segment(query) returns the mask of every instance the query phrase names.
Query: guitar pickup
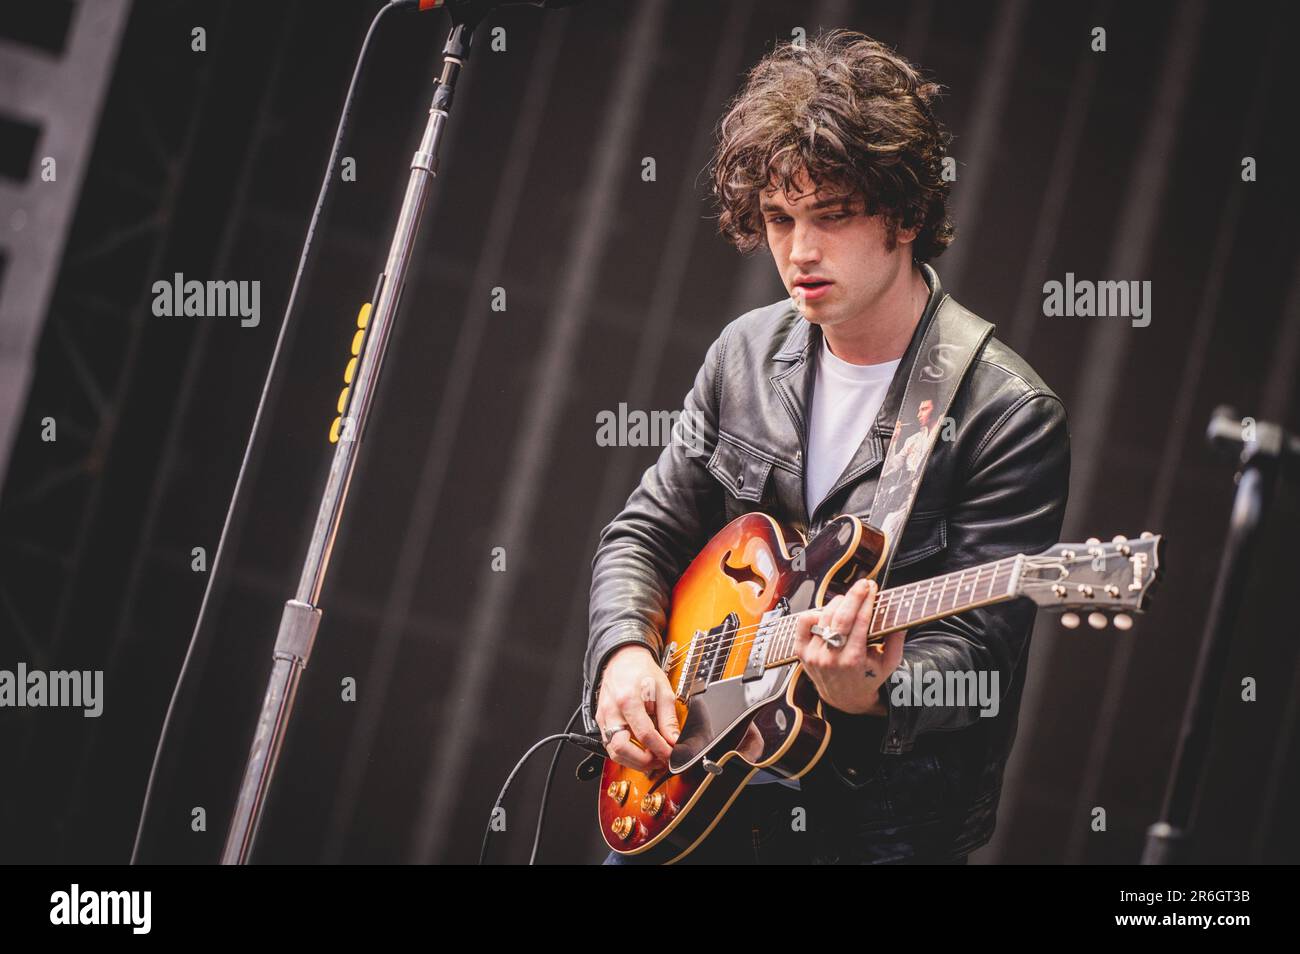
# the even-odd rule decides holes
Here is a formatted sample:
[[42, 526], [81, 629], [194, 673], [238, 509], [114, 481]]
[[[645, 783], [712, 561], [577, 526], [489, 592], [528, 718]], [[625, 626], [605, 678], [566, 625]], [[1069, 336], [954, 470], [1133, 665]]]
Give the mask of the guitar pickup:
[[692, 642], [700, 648], [695, 670], [689, 681], [692, 694], [706, 691], [709, 685], [721, 679], [725, 670], [735, 635], [739, 629], [739, 616], [733, 611], [727, 615], [722, 624], [702, 635], [698, 634]]

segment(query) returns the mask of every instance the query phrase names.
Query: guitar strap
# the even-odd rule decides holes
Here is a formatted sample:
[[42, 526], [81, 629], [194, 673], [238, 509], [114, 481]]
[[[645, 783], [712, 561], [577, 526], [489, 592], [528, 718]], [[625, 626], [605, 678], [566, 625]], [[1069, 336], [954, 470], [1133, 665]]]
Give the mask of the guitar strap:
[[[978, 353], [992, 333], [994, 327], [941, 292], [941, 300], [932, 317], [912, 361], [897, 418], [868, 517], [870, 524], [885, 532], [885, 551], [882, 566], [875, 579], [883, 589], [901, 533], [909, 516], [934, 442], [948, 429], [944, 425], [955, 394]], [[927, 264], [922, 266], [935, 281], [934, 272]]]

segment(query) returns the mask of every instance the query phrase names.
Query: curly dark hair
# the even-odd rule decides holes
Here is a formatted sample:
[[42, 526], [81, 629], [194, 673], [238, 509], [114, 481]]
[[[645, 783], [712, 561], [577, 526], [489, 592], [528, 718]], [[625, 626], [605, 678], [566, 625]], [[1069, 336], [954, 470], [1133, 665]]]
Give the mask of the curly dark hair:
[[721, 122], [711, 166], [712, 191], [719, 205], [719, 229], [741, 252], [749, 252], [767, 240], [759, 205], [761, 191], [777, 186], [794, 202], [794, 182], [804, 170], [816, 188], [860, 196], [869, 215], [884, 214], [887, 232], [886, 249], [894, 250], [898, 231], [921, 225], [913, 246], [913, 259], [923, 263], [939, 255], [952, 241], [953, 229], [946, 212], [950, 185], [942, 176], [942, 162], [951, 137], [933, 115], [932, 106], [943, 88], [922, 78], [917, 68], [886, 45], [858, 32], [834, 29], [803, 44], [782, 43], [755, 65]]

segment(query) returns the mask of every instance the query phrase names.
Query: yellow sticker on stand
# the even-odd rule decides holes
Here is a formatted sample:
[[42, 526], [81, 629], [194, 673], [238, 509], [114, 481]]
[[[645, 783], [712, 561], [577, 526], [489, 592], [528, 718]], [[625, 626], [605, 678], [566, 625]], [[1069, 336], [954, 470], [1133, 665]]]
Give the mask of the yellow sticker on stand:
[[[351, 356], [346, 366], [343, 378], [345, 385], [338, 398], [337, 409], [342, 416], [350, 394], [350, 387], [353, 382], [362, 345], [372, 309], [372, 303], [366, 302], [360, 308], [357, 318], [357, 329], [351, 343]], [[342, 417], [337, 417], [330, 427], [329, 439], [331, 443], [336, 443], [340, 440], [341, 423]]]

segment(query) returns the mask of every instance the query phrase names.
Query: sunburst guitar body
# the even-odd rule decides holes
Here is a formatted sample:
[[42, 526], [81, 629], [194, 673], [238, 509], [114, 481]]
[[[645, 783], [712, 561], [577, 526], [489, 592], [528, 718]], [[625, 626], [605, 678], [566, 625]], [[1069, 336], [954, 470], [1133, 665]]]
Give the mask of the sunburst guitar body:
[[[598, 819], [609, 849], [638, 862], [668, 864], [684, 858], [706, 839], [755, 773], [763, 768], [786, 778], [798, 778], [811, 770], [826, 751], [832, 734], [821, 701], [795, 654], [796, 615], [820, 607], [860, 578], [876, 575], [885, 549], [885, 535], [851, 514], [830, 520], [810, 542], [789, 533], [769, 515], [753, 511], [730, 522], [696, 556], [673, 588], [662, 664], [675, 694], [680, 733], [665, 770], [650, 775], [605, 759], [598, 797]], [[1149, 533], [1132, 541], [1116, 536], [1111, 543], [1060, 544], [1037, 556], [1018, 555], [879, 593], [869, 639], [977, 607], [1023, 596], [1059, 610], [1091, 610], [1092, 626], [1100, 613], [1126, 630], [1157, 574], [1160, 537]], [[1068, 611], [1062, 622], [1078, 624], [1078, 613]]]

